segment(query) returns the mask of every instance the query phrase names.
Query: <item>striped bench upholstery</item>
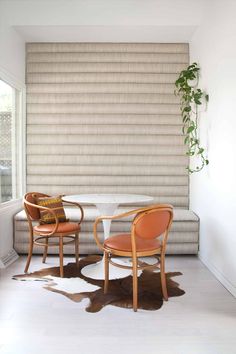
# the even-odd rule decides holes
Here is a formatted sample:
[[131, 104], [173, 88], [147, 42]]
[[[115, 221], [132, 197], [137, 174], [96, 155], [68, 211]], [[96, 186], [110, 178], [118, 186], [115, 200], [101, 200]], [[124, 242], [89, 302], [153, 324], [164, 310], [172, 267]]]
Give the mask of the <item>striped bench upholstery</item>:
[[[198, 218], [194, 213], [188, 210], [180, 209], [174, 209], [174, 219], [169, 238], [167, 248], [167, 254], [196, 254], [198, 251], [198, 229], [199, 225]], [[98, 214], [98, 213], [95, 207], [84, 207], [85, 213], [85, 218], [82, 224], [82, 227], [80, 235], [80, 254], [89, 254], [98, 253], [99, 251], [95, 243], [93, 236], [93, 223]], [[29, 236], [28, 225], [25, 212], [22, 211], [15, 215], [14, 226], [14, 247], [17, 252], [21, 254], [27, 253]], [[111, 227], [111, 234], [115, 233], [126, 232], [130, 231], [130, 225], [131, 217], [117, 221], [113, 221]], [[77, 209], [69, 207], [65, 207], [67, 217], [72, 221], [77, 221], [79, 217], [79, 213]], [[67, 245], [65, 248], [65, 253], [70, 254], [74, 254], [74, 250], [73, 245]], [[51, 254], [58, 253], [58, 247], [49, 247], [49, 253]], [[42, 253], [42, 247], [35, 246], [34, 253]], [[131, 209], [126, 207], [124, 208], [119, 208], [117, 212], [124, 212]], [[101, 241], [103, 238], [102, 226], [100, 224], [100, 233]]]

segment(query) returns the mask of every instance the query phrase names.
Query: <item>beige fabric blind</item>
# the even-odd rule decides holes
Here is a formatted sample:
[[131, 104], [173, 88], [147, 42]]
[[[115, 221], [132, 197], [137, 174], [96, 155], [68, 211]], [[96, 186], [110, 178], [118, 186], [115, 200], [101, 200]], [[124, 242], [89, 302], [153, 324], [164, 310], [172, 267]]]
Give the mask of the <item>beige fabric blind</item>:
[[171, 203], [175, 206], [184, 208], [188, 207], [188, 176], [185, 168], [188, 162], [181, 134], [181, 121], [178, 98], [174, 96], [174, 83], [179, 72], [189, 63], [188, 44], [80, 43], [28, 43], [26, 49], [27, 57], [27, 191], [41, 191], [49, 194], [108, 193], [133, 193], [153, 195], [156, 202]]

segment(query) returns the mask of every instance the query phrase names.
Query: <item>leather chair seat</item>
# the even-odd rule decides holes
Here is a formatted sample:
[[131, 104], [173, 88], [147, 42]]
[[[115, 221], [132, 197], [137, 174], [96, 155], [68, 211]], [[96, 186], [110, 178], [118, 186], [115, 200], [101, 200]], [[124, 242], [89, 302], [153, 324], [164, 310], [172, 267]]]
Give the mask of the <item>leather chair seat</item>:
[[[106, 248], [123, 251], [128, 252], [132, 252], [131, 241], [131, 235], [129, 234], [120, 234], [107, 238], [104, 242], [104, 247]], [[137, 252], [148, 251], [150, 251], [161, 248], [161, 242], [157, 239], [144, 239], [137, 237], [136, 238], [136, 246]]]
[[[61, 222], [60, 224], [59, 222], [58, 228], [56, 232], [57, 234], [60, 233], [67, 233], [71, 232], [72, 233], [80, 231], [80, 226], [78, 223], [68, 222]], [[38, 233], [49, 233], [53, 231], [55, 227], [55, 224], [42, 224], [44, 225], [40, 225], [34, 226], [34, 231]]]

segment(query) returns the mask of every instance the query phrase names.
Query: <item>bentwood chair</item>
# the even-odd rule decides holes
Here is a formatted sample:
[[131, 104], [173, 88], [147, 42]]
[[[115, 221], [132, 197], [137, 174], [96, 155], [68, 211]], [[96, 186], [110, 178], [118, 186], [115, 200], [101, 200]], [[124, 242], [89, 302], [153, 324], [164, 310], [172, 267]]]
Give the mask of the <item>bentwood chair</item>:
[[[34, 245], [42, 246], [44, 247], [43, 258], [43, 263], [45, 263], [49, 246], [59, 246], [60, 270], [60, 276], [64, 277], [63, 260], [63, 248], [64, 244], [75, 243], [75, 256], [77, 267], [79, 263], [79, 237], [80, 225], [84, 216], [83, 208], [78, 203], [63, 201], [62, 197], [51, 197], [48, 195], [41, 193], [32, 192], [25, 194], [23, 199], [24, 207], [27, 216], [29, 227], [29, 248], [27, 261], [24, 272], [27, 272], [31, 261]], [[63, 202], [76, 205], [80, 211], [80, 218], [79, 222], [70, 222], [65, 216], [63, 205]], [[37, 221], [37, 225], [32, 225], [36, 223]]]
[[[97, 218], [94, 224], [94, 235], [97, 245], [104, 251], [105, 265], [105, 270], [104, 293], [108, 293], [109, 275], [109, 263], [115, 266], [126, 269], [132, 269], [133, 279], [133, 307], [134, 311], [137, 311], [138, 305], [138, 270], [142, 270], [149, 267], [153, 267], [158, 265], [160, 269], [162, 292], [164, 300], [168, 301], [168, 296], [166, 284], [165, 267], [165, 258], [166, 244], [169, 231], [173, 218], [173, 206], [166, 204], [160, 204], [134, 210], [114, 216], [102, 216]], [[131, 227], [131, 232], [128, 234], [120, 234], [109, 237], [101, 244], [98, 238], [97, 231], [97, 227], [98, 223], [105, 219], [110, 220], [115, 220], [133, 215], [135, 214]], [[160, 256], [160, 260], [157, 256], [158, 261], [153, 265], [143, 264], [139, 266], [138, 257], [153, 256], [158, 254]], [[113, 256], [128, 257], [132, 257], [132, 266], [128, 266], [119, 264], [114, 261]]]

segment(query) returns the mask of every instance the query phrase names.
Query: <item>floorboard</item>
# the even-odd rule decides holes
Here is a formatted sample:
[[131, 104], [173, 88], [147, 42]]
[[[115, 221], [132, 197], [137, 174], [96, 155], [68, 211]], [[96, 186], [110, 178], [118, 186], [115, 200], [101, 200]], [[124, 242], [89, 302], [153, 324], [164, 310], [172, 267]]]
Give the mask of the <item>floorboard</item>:
[[[124, 309], [108, 306], [98, 313], [88, 313], [84, 310], [86, 299], [79, 303], [75, 303], [60, 295], [44, 290], [40, 281], [24, 282], [11, 280], [12, 275], [22, 273], [26, 258], [22, 257], [5, 270], [0, 270], [0, 354], [7, 354], [101, 354], [145, 354], [236, 354], [236, 302], [233, 297], [195, 256], [168, 256], [166, 271], [179, 271], [184, 274], [175, 279], [186, 292], [184, 296], [169, 299], [159, 311], [144, 311], [140, 310], [136, 313], [129, 309]], [[31, 271], [42, 268], [41, 257], [33, 256]], [[58, 263], [58, 258], [50, 256], [45, 267], [52, 266]], [[65, 261], [72, 261], [69, 256]]]

